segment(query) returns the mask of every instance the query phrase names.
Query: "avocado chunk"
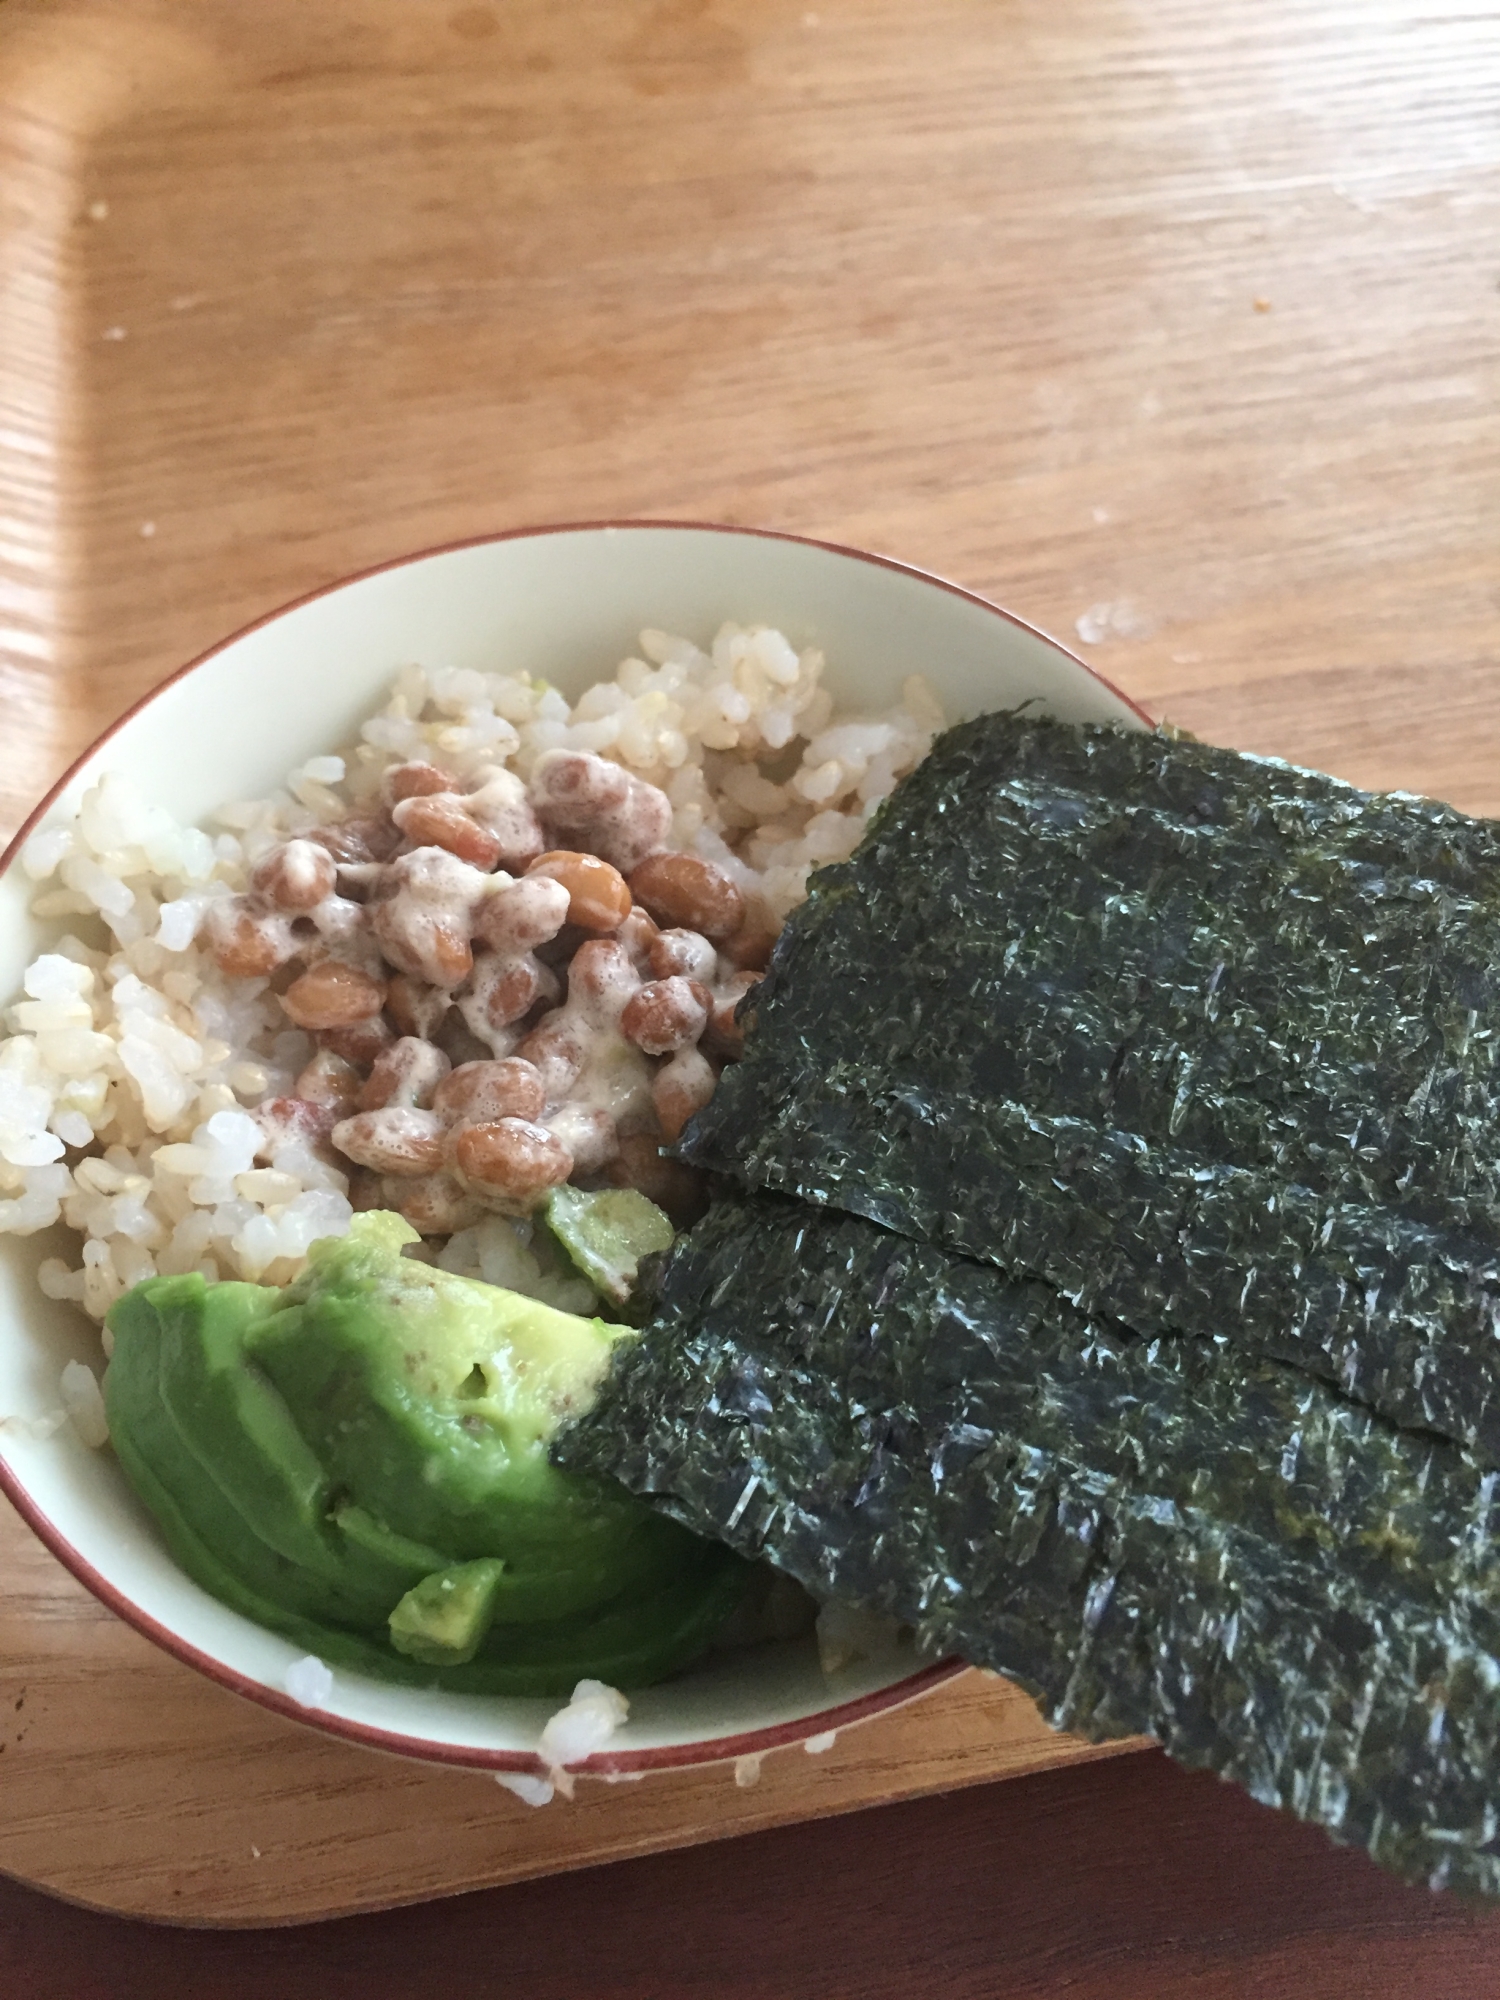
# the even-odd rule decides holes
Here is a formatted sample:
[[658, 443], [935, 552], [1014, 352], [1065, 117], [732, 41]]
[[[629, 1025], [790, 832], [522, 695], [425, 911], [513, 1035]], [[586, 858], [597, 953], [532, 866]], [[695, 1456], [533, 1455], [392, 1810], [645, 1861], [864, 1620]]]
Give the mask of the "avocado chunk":
[[434, 1571], [404, 1595], [388, 1618], [391, 1642], [397, 1651], [417, 1660], [437, 1665], [460, 1664], [472, 1659], [488, 1629], [504, 1565], [493, 1559], [483, 1559]]
[[565, 1184], [552, 1189], [543, 1211], [545, 1222], [574, 1265], [606, 1300], [623, 1307], [635, 1290], [639, 1265], [645, 1256], [671, 1248], [675, 1231], [667, 1215], [636, 1188], [613, 1188], [590, 1192]]
[[110, 1311], [115, 1350], [105, 1378], [106, 1407], [119, 1460], [180, 1563], [212, 1595], [323, 1656], [379, 1677], [500, 1694], [564, 1694], [580, 1676], [639, 1686], [681, 1666], [702, 1649], [744, 1590], [745, 1565], [606, 1481], [553, 1467], [548, 1447], [563, 1421], [588, 1407], [626, 1329], [560, 1312], [537, 1301], [435, 1270], [402, 1254], [415, 1235], [398, 1216], [358, 1215], [347, 1237], [315, 1244], [303, 1277], [285, 1290], [183, 1277], [148, 1279]]

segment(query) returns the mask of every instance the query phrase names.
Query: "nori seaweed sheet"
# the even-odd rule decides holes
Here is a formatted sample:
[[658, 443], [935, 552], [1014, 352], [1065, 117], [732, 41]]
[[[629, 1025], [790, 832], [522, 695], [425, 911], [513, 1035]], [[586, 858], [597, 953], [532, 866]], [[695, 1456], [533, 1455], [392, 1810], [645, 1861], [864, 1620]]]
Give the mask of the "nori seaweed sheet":
[[1369, 1852], [1408, 1879], [1500, 1894], [1500, 1571], [1495, 1475], [1451, 1443], [1405, 1434], [1298, 1370], [1214, 1341], [1145, 1341], [1088, 1318], [1044, 1285], [780, 1196], [724, 1200], [669, 1256], [654, 1317], [640, 1342], [619, 1348], [599, 1404], [554, 1447], [564, 1465], [614, 1475], [697, 1530], [780, 1565], [820, 1596], [847, 1600], [912, 1623], [926, 1643], [1014, 1677], [1036, 1693], [1049, 1722], [1101, 1739], [1149, 1731], [1182, 1763], [1209, 1768]]
[[852, 861], [818, 873], [745, 1010], [747, 1049], [683, 1139], [685, 1157], [755, 1185], [786, 1190], [1049, 1281], [1080, 1305], [1149, 1333], [1225, 1336], [1309, 1369], [1396, 1421], [1466, 1441], [1500, 1464], [1500, 1079], [1496, 1075], [1497, 978], [1500, 965], [1500, 827], [1406, 795], [1369, 795], [1326, 777], [1184, 740], [996, 713], [951, 730], [895, 792]]

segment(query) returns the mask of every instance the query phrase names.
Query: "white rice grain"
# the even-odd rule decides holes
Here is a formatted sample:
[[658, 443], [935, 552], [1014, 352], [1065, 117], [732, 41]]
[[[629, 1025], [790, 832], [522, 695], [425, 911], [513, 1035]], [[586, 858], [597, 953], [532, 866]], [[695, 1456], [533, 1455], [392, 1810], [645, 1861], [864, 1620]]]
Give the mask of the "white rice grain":
[[62, 1368], [59, 1386], [63, 1407], [80, 1439], [90, 1448], [100, 1449], [108, 1442], [109, 1434], [104, 1402], [98, 1379], [93, 1370], [84, 1363], [72, 1359]]
[[318, 1656], [308, 1655], [295, 1660], [288, 1666], [283, 1677], [283, 1686], [289, 1697], [304, 1708], [325, 1707], [333, 1690], [333, 1673]]
[[498, 1771], [493, 1774], [496, 1783], [513, 1794], [531, 1807], [538, 1808], [549, 1804], [555, 1796], [555, 1786], [550, 1779], [527, 1773], [503, 1771]]
[[573, 1795], [573, 1778], [571, 1768], [603, 1749], [628, 1718], [630, 1704], [627, 1696], [597, 1680], [585, 1679], [578, 1681], [568, 1704], [550, 1717], [542, 1729], [537, 1751], [548, 1766], [549, 1778], [555, 1789], [570, 1800]]

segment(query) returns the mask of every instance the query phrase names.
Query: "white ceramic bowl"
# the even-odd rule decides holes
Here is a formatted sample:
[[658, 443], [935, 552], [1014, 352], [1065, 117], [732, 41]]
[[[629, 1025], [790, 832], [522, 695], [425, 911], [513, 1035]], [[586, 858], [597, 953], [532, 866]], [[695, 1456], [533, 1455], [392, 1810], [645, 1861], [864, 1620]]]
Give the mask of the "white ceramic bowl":
[[[926, 674], [954, 719], [1030, 699], [1064, 719], [1139, 723], [1141, 711], [1065, 650], [993, 605], [950, 584], [878, 557], [776, 534], [692, 525], [620, 523], [523, 531], [402, 559], [318, 592], [246, 629], [180, 671], [115, 725], [53, 790], [0, 865], [0, 993], [9, 999], [47, 935], [27, 910], [29, 884], [9, 863], [26, 834], [69, 813], [104, 770], [119, 769], [186, 821], [202, 818], [227, 799], [269, 792], [296, 762], [349, 740], [396, 670], [408, 663], [533, 670], [571, 695], [611, 672], [648, 624], [707, 640], [723, 620], [769, 623], [827, 652], [827, 684], [842, 707], [889, 704], [910, 672]], [[209, 1598], [175, 1566], [109, 1452], [90, 1452], [68, 1427], [44, 1440], [0, 1428], [0, 1485], [47, 1546], [97, 1596], [153, 1641], [238, 1693], [345, 1738], [425, 1760], [533, 1772], [539, 1727], [556, 1703], [457, 1696], [383, 1685], [340, 1671], [327, 1706], [309, 1712], [285, 1695], [284, 1674], [299, 1650]], [[734, 1653], [634, 1699], [627, 1727], [586, 1769], [602, 1773], [650, 1770], [762, 1752], [897, 1706], [960, 1669], [952, 1662], [924, 1665], [899, 1648], [825, 1679], [810, 1640]], [[59, 1247], [53, 1237], [0, 1240], [0, 1414], [37, 1416], [56, 1406], [59, 1371], [69, 1357], [99, 1362], [98, 1334], [74, 1307], [45, 1300], [34, 1279], [39, 1260]]]

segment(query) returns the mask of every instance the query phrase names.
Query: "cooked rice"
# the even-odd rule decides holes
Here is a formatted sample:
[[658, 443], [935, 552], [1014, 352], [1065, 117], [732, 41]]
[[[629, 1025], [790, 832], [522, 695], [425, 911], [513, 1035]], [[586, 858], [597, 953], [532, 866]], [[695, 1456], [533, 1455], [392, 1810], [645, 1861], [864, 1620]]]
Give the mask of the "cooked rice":
[[[608, 757], [665, 791], [674, 809], [672, 844], [713, 862], [782, 917], [802, 898], [810, 869], [851, 854], [875, 808], [925, 753], [944, 716], [925, 681], [913, 675], [898, 705], [878, 717], [835, 717], [816, 649], [797, 651], [779, 631], [724, 625], [708, 650], [654, 629], [640, 634], [641, 651], [571, 704], [547, 683], [522, 675], [407, 667], [352, 747], [303, 761], [272, 797], [226, 805], [211, 832], [181, 825], [113, 772], [88, 791], [72, 824], [38, 832], [19, 860], [39, 889], [32, 910], [58, 925], [58, 940], [30, 966], [0, 1046], [0, 1231], [26, 1235], [63, 1220], [83, 1241], [78, 1264], [48, 1258], [39, 1271], [43, 1290], [101, 1320], [122, 1291], [157, 1272], [284, 1283], [296, 1275], [313, 1240], [344, 1232], [351, 1215], [346, 1175], [291, 1139], [268, 1150], [252, 1108], [287, 1091], [314, 1051], [311, 1036], [291, 1028], [266, 979], [227, 978], [197, 941], [209, 903], [244, 890], [251, 869], [273, 846], [374, 802], [390, 766], [425, 758], [464, 778], [502, 763], [525, 779], [543, 750], [582, 749]], [[443, 1267], [531, 1293], [565, 1308], [589, 1310], [593, 1295], [555, 1253], [546, 1231], [497, 1215], [454, 1235], [439, 1253]]]

